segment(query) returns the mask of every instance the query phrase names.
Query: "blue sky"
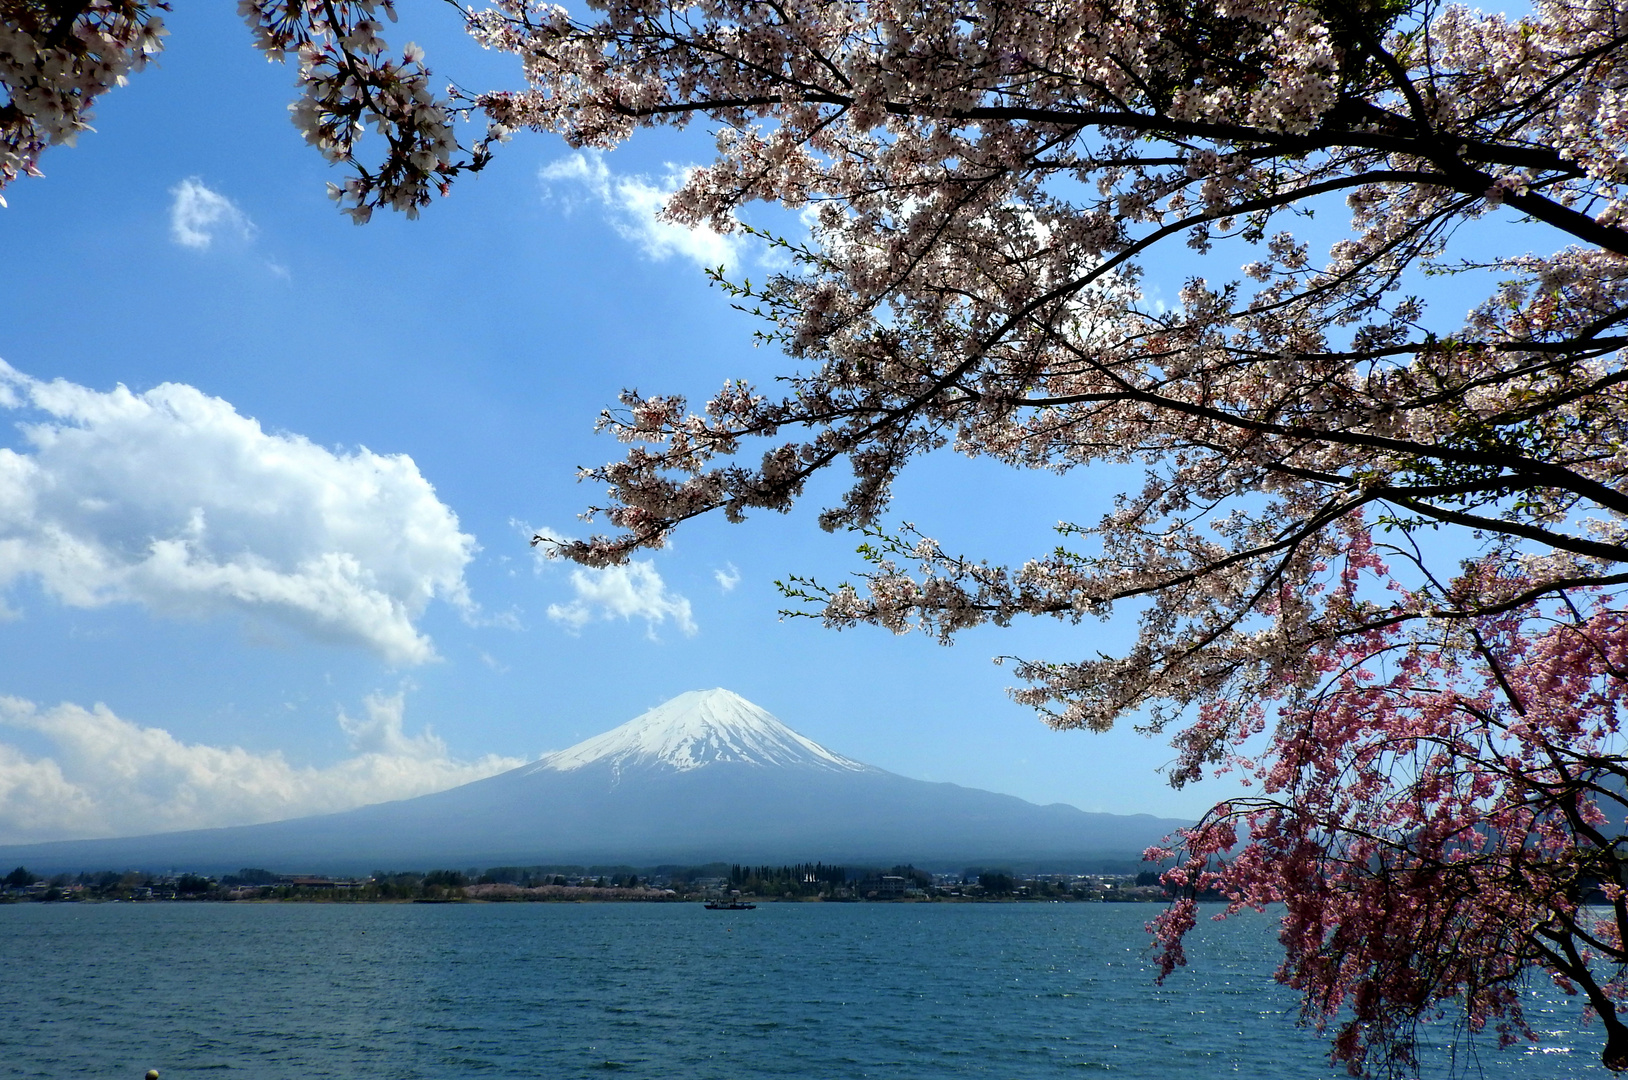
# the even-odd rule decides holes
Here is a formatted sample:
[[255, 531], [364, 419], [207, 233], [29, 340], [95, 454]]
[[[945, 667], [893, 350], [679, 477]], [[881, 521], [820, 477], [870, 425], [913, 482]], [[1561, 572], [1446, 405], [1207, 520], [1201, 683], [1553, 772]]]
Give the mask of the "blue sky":
[[[160, 62], [100, 103], [93, 134], [43, 157], [44, 176], [7, 189], [0, 280], [11, 310], [0, 331], [0, 842], [223, 824], [333, 809], [462, 782], [598, 733], [686, 689], [727, 686], [833, 750], [893, 771], [1101, 810], [1194, 816], [1227, 791], [1211, 784], [1173, 793], [1156, 773], [1170, 749], [1133, 733], [1055, 733], [1006, 699], [997, 653], [1065, 657], [1117, 645], [1123, 628], [1045, 624], [967, 634], [954, 648], [870, 629], [836, 634], [806, 620], [781, 621], [773, 580], [795, 572], [835, 580], [857, 565], [854, 536], [821, 534], [812, 521], [832, 483], [792, 515], [696, 523], [665, 550], [623, 572], [593, 573], [536, 561], [526, 542], [532, 528], [586, 532], [575, 516], [600, 493], [575, 481], [575, 468], [619, 456], [592, 423], [623, 386], [704, 398], [727, 378], [768, 379], [785, 360], [750, 343], [754, 324], [706, 282], [700, 266], [726, 256], [748, 275], [764, 272], [753, 246], [656, 226], [649, 217], [673, 168], [705, 159], [706, 132], [655, 133], [607, 156], [577, 155], [556, 139], [519, 134], [482, 176], [463, 179], [415, 223], [383, 212], [360, 229], [336, 212], [324, 189], [333, 174], [287, 120], [293, 71], [261, 60], [227, 5], [178, 5]], [[1053, 479], [946, 456], [927, 461], [901, 485], [895, 513], [956, 550], [1012, 560], [1048, 549], [1057, 519], [1093, 520], [1124, 476], [1104, 471]], [[506, 59], [476, 51], [439, 9], [410, 11], [394, 34], [424, 44], [437, 74], [480, 86], [514, 81]]]

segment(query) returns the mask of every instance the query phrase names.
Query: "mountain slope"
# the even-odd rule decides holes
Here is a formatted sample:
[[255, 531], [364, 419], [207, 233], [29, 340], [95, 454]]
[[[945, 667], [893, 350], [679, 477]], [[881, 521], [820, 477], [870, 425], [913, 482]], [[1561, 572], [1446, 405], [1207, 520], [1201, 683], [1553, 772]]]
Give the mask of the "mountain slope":
[[956, 866], [979, 862], [1076, 864], [1131, 859], [1184, 821], [1088, 813], [1063, 804], [1039, 806], [1008, 795], [896, 776], [830, 752], [728, 690], [692, 691], [604, 734], [515, 770], [436, 794], [334, 814], [266, 824], [114, 840], [79, 841], [0, 849], [0, 862], [38, 870], [121, 867], [229, 869], [250, 865], [287, 869], [366, 872], [378, 868], [525, 864], [824, 860]]

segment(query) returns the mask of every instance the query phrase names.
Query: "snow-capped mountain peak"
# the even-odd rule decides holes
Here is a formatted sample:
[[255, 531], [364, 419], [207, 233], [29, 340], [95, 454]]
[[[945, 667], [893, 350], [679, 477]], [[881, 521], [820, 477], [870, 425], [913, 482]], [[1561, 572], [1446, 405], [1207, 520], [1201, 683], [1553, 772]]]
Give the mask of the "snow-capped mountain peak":
[[527, 770], [569, 772], [603, 761], [618, 772], [631, 766], [657, 766], [683, 772], [718, 763], [871, 772], [872, 768], [832, 752], [788, 728], [773, 715], [728, 690], [688, 691], [609, 731], [561, 751], [547, 754]]

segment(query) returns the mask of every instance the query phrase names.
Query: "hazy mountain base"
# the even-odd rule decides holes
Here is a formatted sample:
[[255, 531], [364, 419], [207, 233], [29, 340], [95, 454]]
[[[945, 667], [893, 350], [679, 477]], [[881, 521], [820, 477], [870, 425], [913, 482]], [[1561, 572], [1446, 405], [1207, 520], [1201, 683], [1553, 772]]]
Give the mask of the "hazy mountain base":
[[779, 861], [794, 859], [957, 868], [978, 863], [1085, 872], [1135, 872], [1143, 850], [1187, 822], [1137, 815], [1090, 814], [1064, 804], [1039, 806], [1008, 795], [905, 778], [876, 770], [857, 772], [798, 772], [742, 766], [678, 772], [591, 766], [565, 773], [528, 767], [433, 795], [334, 814], [266, 824], [118, 839], [70, 841], [0, 848], [0, 863], [53, 872], [120, 866], [224, 872], [246, 865], [297, 867], [307, 872], [359, 874], [389, 865], [608, 864], [704, 863], [719, 860]]

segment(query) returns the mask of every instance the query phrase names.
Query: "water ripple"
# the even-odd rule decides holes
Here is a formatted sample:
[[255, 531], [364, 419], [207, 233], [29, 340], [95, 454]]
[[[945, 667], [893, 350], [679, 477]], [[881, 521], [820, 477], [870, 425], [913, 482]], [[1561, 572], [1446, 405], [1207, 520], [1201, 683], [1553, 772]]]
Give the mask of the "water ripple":
[[[312, 1080], [434, 1080], [476, 1076], [712, 1080], [784, 1076], [1032, 1080], [1100, 1073], [1137, 1080], [1231, 1073], [1257, 1080], [1333, 1080], [1322, 1041], [1294, 1026], [1295, 1000], [1271, 980], [1275, 950], [1269, 919], [1201, 927], [1190, 967], [1157, 989], [1142, 927], [1150, 912], [1131, 905], [765, 905], [744, 918], [706, 913], [696, 905], [29, 905], [0, 907], [0, 1077], [136, 1076], [155, 1067], [169, 1080], [195, 1075]], [[1590, 1036], [1568, 1003], [1535, 998], [1531, 1013], [1544, 1027], [1540, 1046], [1459, 1055], [1485, 1076], [1550, 1080], [1601, 1075]]]

